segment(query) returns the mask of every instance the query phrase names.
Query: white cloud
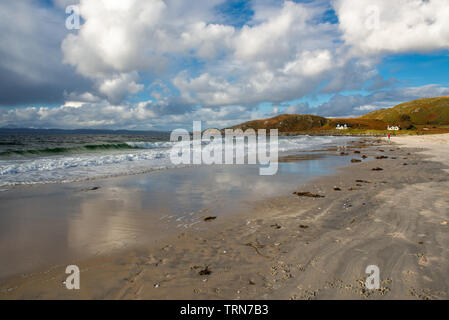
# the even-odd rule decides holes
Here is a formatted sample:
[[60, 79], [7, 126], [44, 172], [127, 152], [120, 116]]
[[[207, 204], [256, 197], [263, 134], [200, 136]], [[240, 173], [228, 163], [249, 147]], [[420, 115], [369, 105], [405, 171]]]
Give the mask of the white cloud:
[[135, 103], [125, 103], [114, 105], [105, 100], [93, 102], [79, 101], [68, 101], [59, 107], [54, 108], [42, 107], [31, 107], [10, 109], [6, 108], [0, 109], [0, 127], [74, 128], [92, 128], [111, 129], [115, 128], [130, 129], [151, 129], [166, 130], [178, 128], [191, 128], [192, 120], [202, 120], [205, 127], [228, 127], [249, 120], [265, 118], [281, 113], [315, 114], [328, 117], [357, 116], [379, 108], [392, 107], [399, 103], [423, 97], [430, 97], [442, 95], [449, 95], [449, 88], [442, 87], [437, 85], [426, 85], [428, 86], [400, 88], [393, 90], [376, 92], [367, 96], [355, 95], [344, 96], [336, 95], [327, 102], [315, 107], [310, 107], [307, 102], [290, 106], [282, 110], [277, 106], [265, 113], [259, 113], [253, 108], [240, 105], [205, 107], [190, 109], [183, 105], [175, 105], [179, 102], [167, 100], [162, 102], [146, 101]]
[[291, 40], [289, 36], [296, 33], [306, 34], [308, 28], [307, 24], [307, 20], [311, 18], [311, 12], [305, 6], [288, 1], [286, 1], [281, 10], [273, 10], [272, 15], [265, 21], [254, 26], [244, 26], [240, 33], [235, 40], [235, 54], [237, 58], [250, 61], [257, 59], [269, 58], [274, 55], [283, 56], [292, 44], [288, 42]]
[[333, 3], [340, 22], [339, 26], [343, 33], [343, 39], [360, 54], [371, 54], [396, 53], [414, 51], [422, 52], [445, 49], [449, 49], [449, 6], [447, 0], [433, 0], [429, 1], [417, 0], [365, 0], [361, 1], [345, 0], [335, 0]]
[[317, 23], [318, 19], [324, 12], [324, 8], [307, 6], [303, 4], [286, 1], [279, 7], [268, 6], [256, 7], [257, 24], [247, 25], [233, 33], [233, 46], [227, 49], [229, 54], [217, 64], [208, 65], [207, 72], [191, 77], [188, 72], [181, 72], [174, 78], [173, 83], [179, 90], [183, 98], [190, 103], [208, 106], [217, 106], [233, 104], [255, 104], [266, 101], [277, 102], [298, 98], [315, 90], [326, 77], [332, 77], [338, 74], [338, 70], [346, 64], [344, 57], [340, 55], [340, 45], [333, 40], [338, 36], [336, 28], [328, 23]]
[[[192, 54], [200, 58], [211, 59], [229, 46], [235, 29], [231, 26], [220, 25], [208, 22], [212, 17], [210, 12], [219, 1], [198, 1], [190, 6], [187, 2], [176, 0], [102, 0], [94, 1], [80, 0], [80, 12], [84, 22], [79, 32], [67, 36], [61, 44], [65, 62], [75, 67], [80, 74], [95, 80], [99, 90], [104, 95], [113, 103], [118, 103], [124, 98], [127, 92], [134, 93], [139, 91], [140, 85], [135, 82], [137, 73], [148, 72], [158, 75], [163, 73], [177, 55], [187, 57]], [[133, 81], [126, 81], [132, 75]]]
[[378, 91], [365, 96], [358, 94], [345, 96], [338, 94], [334, 95], [329, 101], [316, 107], [310, 108], [307, 106], [301, 110], [305, 113], [311, 113], [326, 116], [337, 117], [352, 116], [356, 116], [364, 114], [375, 109], [393, 107], [400, 103], [417, 99], [429, 97], [444, 96], [449, 95], [449, 88], [435, 84], [425, 85], [426, 86], [397, 88], [390, 90]]
[[378, 109], [380, 107], [373, 105], [365, 105], [357, 107], [356, 106], [355, 110], [362, 111], [370, 111]]
[[297, 55], [297, 59], [286, 64], [283, 70], [284, 74], [292, 74], [309, 76], [313, 76], [319, 74], [328, 69], [332, 68], [332, 58], [331, 53], [327, 50], [317, 50], [315, 51], [304, 51], [300, 54]]
[[154, 129], [163, 130], [179, 128], [191, 128], [193, 120], [203, 120], [206, 127], [224, 127], [254, 118], [253, 112], [249, 109], [242, 106], [231, 106], [215, 108], [201, 108], [193, 110], [187, 109], [183, 112], [173, 113], [166, 112], [165, 108], [170, 108], [166, 105], [159, 105], [151, 101], [145, 101], [134, 104], [128, 104], [112, 105], [105, 101], [94, 103], [75, 101], [68, 101], [59, 107], [52, 108], [44, 107], [34, 107], [7, 109], [0, 109], [0, 127], [58, 128], [70, 129], [75, 128], [88, 128], [111, 129], [115, 128], [130, 129]]
[[80, 13], [85, 21], [78, 34], [70, 34], [63, 41], [62, 48], [66, 62], [75, 66], [80, 73], [86, 76], [95, 78], [107, 76], [119, 72], [127, 73], [137, 70], [145, 71], [161, 64], [161, 57], [151, 51], [157, 51], [160, 45], [158, 38], [164, 36], [158, 32], [157, 26], [167, 5], [161, 0], [151, 0], [147, 1], [129, 0], [116, 1], [104, 0], [92, 1], [80, 0]]
[[101, 83], [99, 85], [99, 92], [103, 93], [108, 99], [112, 103], [120, 103], [123, 99], [128, 93], [132, 94], [136, 94], [144, 88], [144, 85], [136, 83], [138, 76], [136, 72], [130, 73], [123, 73], [106, 79]]
[[194, 51], [202, 58], [213, 58], [226, 44], [227, 40], [235, 32], [233, 27], [208, 22], [213, 18], [211, 14], [215, 5], [222, 1], [197, 1], [193, 4], [178, 0], [100, 0], [96, 1], [80, 0], [80, 13], [85, 22], [78, 34], [71, 34], [62, 42], [62, 48], [66, 62], [75, 66], [80, 73], [86, 76], [95, 78], [103, 77], [120, 72], [127, 73], [135, 71], [143, 72], [147, 71], [156, 72], [164, 70], [171, 55], [179, 54], [186, 55]]
[[[325, 79], [328, 83], [322, 90], [327, 93], [346, 89], [359, 90], [364, 82], [376, 76], [372, 60], [353, 61], [343, 43], [335, 41], [341, 36], [337, 26], [320, 20], [329, 6], [320, 4], [306, 4], [287, 1], [281, 3], [261, 2], [254, 4], [254, 16], [251, 23], [240, 28], [216, 23], [215, 5], [221, 1], [200, 1], [190, 7], [177, 0], [133, 0], [111, 1], [105, 0], [93, 1], [81, 0], [81, 13], [85, 22], [78, 34], [68, 35], [62, 44], [65, 61], [76, 67], [81, 74], [94, 80], [99, 94], [104, 96], [113, 104], [119, 103], [129, 94], [135, 93], [143, 89], [138, 82], [140, 73], [151, 73], [154, 77], [162, 76], [173, 83], [186, 103], [208, 107], [241, 104], [256, 104], [267, 101], [278, 102], [300, 98], [317, 90]], [[202, 62], [200, 70], [184, 65], [175, 66], [180, 57], [187, 59], [193, 57]], [[170, 76], [167, 69], [178, 73]]]
[[[410, 100], [415, 97], [447, 94], [447, 89], [436, 85], [388, 91], [396, 79], [384, 79], [375, 69], [385, 54], [404, 52], [449, 49], [448, 9], [447, 0], [422, 1], [418, 0], [366, 0], [360, 1], [344, 0], [304, 2], [262, 0], [250, 2], [254, 14], [245, 26], [231, 25], [215, 7], [225, 0], [79, 0], [84, 23], [79, 31], [69, 31], [64, 28], [64, 7], [78, 0], [53, 0], [57, 8], [37, 8], [34, 0], [22, 0], [0, 5], [0, 10], [7, 13], [0, 23], [0, 81], [1, 104], [22, 97], [50, 96], [43, 86], [60, 90], [59, 108], [39, 107], [1, 110], [0, 126], [11, 126], [20, 122], [25, 126], [96, 126], [137, 127], [171, 125], [184, 122], [194, 117], [207, 119], [216, 126], [235, 123], [255, 117], [254, 106], [262, 102], [277, 104], [320, 93], [332, 94], [349, 90], [385, 90], [367, 97], [335, 95], [330, 102], [315, 109], [305, 104], [288, 107], [288, 112], [313, 113], [320, 111], [327, 115], [357, 114], [398, 101]], [[323, 17], [333, 5], [341, 24], [326, 23]], [[148, 101], [134, 102], [140, 97], [131, 97], [142, 91], [146, 86]], [[68, 85], [67, 78], [83, 79], [83, 85]], [[22, 85], [26, 89], [10, 95], [11, 88]], [[378, 12], [378, 23], [372, 16]], [[75, 78], [75, 68], [80, 76]]]
[[231, 42], [235, 31], [234, 27], [230, 26], [215, 24], [207, 24], [202, 21], [186, 26], [186, 31], [182, 32], [180, 36], [183, 46], [194, 51], [199, 58], [211, 59], [217, 56], [221, 51], [228, 50], [231, 46]]

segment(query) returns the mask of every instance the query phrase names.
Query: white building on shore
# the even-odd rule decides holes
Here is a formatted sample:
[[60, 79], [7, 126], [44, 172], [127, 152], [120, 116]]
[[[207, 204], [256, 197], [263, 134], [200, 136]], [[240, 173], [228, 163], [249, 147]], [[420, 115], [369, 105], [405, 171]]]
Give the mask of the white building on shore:
[[336, 129], [339, 130], [347, 130], [348, 128], [347, 124], [342, 124], [344, 125], [337, 124]]
[[392, 131], [396, 131], [400, 130], [400, 127], [398, 126], [389, 126], [388, 125], [387, 130]]

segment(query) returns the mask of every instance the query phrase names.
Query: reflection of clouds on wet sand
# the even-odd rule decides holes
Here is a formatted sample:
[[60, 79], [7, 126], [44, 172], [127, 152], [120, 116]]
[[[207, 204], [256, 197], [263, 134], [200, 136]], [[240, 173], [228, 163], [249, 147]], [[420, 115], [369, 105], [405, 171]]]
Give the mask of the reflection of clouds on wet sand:
[[91, 254], [110, 249], [123, 247], [127, 245], [129, 241], [133, 241], [139, 235], [141, 226], [138, 217], [142, 209], [139, 200], [140, 196], [138, 191], [134, 192], [121, 188], [103, 189], [100, 197], [87, 198], [80, 205], [80, 211], [75, 219], [71, 219], [68, 223], [67, 237], [68, 241], [68, 246], [77, 250], [87, 251]]
[[113, 249], [144, 245], [185, 228], [206, 229], [210, 222], [203, 221], [206, 216], [220, 217], [245, 211], [256, 200], [288, 193], [310, 177], [331, 172], [337, 167], [347, 163], [347, 158], [338, 156], [294, 162], [279, 163], [279, 170], [276, 176], [260, 176], [258, 165], [218, 165], [182, 168], [146, 174], [97, 180], [93, 182], [84, 182], [62, 185], [48, 185], [37, 188], [21, 189], [0, 193], [0, 211], [15, 213], [0, 215], [1, 242], [0, 247], [0, 260], [9, 260], [9, 265], [1, 265], [0, 275], [17, 265], [24, 266], [23, 270], [35, 268], [44, 264], [55, 263], [107, 252]]
[[[286, 193], [293, 189], [310, 177], [331, 172], [336, 165], [335, 159], [320, 156], [318, 160], [280, 163], [280, 173], [275, 176], [258, 176], [258, 166], [207, 166], [192, 168], [183, 168], [159, 173], [112, 180], [105, 180], [106, 184], [95, 196], [84, 199], [80, 206], [80, 214], [69, 223], [68, 236], [69, 245], [93, 253], [114, 248], [119, 248], [133, 244], [143, 239], [147, 240], [160, 235], [160, 227], [167, 228], [173, 227], [182, 228], [199, 227], [203, 217], [208, 214], [217, 216], [242, 211], [253, 201]], [[337, 157], [337, 161], [343, 158]]]

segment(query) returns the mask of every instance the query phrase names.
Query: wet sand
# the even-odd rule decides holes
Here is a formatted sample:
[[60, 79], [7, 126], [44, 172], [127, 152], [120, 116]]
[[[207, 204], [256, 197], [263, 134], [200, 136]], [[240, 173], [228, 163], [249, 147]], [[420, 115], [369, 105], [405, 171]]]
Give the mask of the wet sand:
[[[361, 145], [347, 150], [351, 159], [361, 159], [362, 163], [350, 163], [333, 175], [317, 178], [278, 196], [258, 201], [246, 212], [202, 222], [200, 230], [190, 229], [165, 237], [153, 245], [109, 254], [101, 254], [77, 263], [81, 270], [81, 290], [68, 291], [62, 283], [65, 279], [65, 266], [59, 265], [41, 272], [9, 277], [0, 283], [0, 299], [273, 299], [449, 299], [449, 196], [449, 178], [447, 158], [441, 148], [449, 139], [441, 134], [439, 142], [427, 143], [426, 137], [393, 138], [393, 144], [377, 139], [375, 149], [366, 149]], [[369, 291], [365, 286], [365, 267], [376, 264], [380, 269], [381, 289]], [[316, 198], [295, 196], [292, 191], [307, 192], [323, 196]], [[425, 139], [416, 144], [414, 138]]]
[[[170, 235], [175, 235], [186, 229], [200, 230], [205, 227], [202, 223], [204, 216], [213, 215], [220, 221], [223, 217], [249, 211], [253, 203], [264, 198], [289, 193], [291, 189], [313, 177], [333, 173], [336, 167], [346, 165], [348, 156], [336, 156], [337, 145], [321, 147], [321, 150], [294, 152], [281, 156], [278, 173], [274, 176], [260, 176], [258, 165], [220, 166], [200, 166], [157, 171], [152, 173], [93, 180], [75, 183], [20, 186], [0, 193], [0, 283], [4, 278], [17, 274], [25, 274], [60, 264], [72, 264], [78, 260], [137, 247], [147, 246]], [[345, 141], [340, 147], [347, 145]]]

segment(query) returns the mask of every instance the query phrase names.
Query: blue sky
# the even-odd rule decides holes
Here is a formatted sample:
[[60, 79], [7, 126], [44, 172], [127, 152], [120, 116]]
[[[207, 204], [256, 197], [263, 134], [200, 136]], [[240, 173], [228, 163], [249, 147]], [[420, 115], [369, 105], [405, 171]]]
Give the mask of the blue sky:
[[[190, 2], [177, 0], [19, 0], [0, 3], [0, 11], [5, 13], [0, 25], [0, 127], [141, 129], [166, 130], [182, 127], [189, 129], [193, 120], [202, 120], [207, 127], [225, 127], [248, 120], [269, 117], [284, 113], [307, 113], [333, 117], [356, 116], [372, 110], [423, 97], [449, 95], [449, 20], [449, 9], [444, 0], [423, 1], [405, 0], [400, 3], [384, 0], [353, 1], [349, 0], [287, 1], [275, 0], [231, 1], [215, 0]], [[81, 29], [66, 30], [67, 5], [76, 5], [81, 11]]]

